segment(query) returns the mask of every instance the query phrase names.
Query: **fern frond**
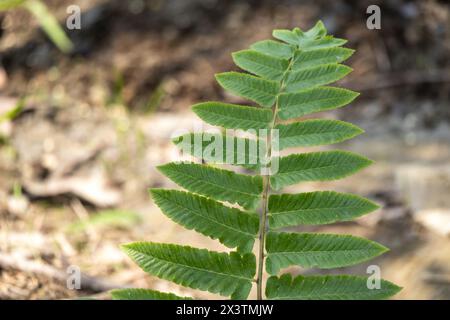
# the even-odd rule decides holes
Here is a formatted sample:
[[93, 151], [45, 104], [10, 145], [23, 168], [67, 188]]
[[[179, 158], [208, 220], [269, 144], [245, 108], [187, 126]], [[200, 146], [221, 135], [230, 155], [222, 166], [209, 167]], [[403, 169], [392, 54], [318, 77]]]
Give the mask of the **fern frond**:
[[275, 128], [279, 130], [279, 146], [280, 150], [291, 147], [296, 147], [315, 146], [338, 143], [352, 138], [364, 132], [362, 129], [350, 123], [337, 120], [319, 119], [313, 119], [284, 125], [279, 123]]
[[184, 246], [146, 242], [137, 242], [121, 246], [124, 250], [145, 272], [163, 279], [168, 280], [183, 286], [207, 291], [225, 296], [231, 296], [232, 299], [246, 299], [250, 291], [253, 277], [255, 274], [256, 265], [255, 256], [250, 253], [242, 255], [233, 251], [230, 254], [211, 251]]
[[328, 269], [348, 266], [360, 263], [373, 258], [387, 251], [387, 248], [375, 242], [369, 240], [348, 235], [341, 235], [313, 233], [298, 233], [268, 232], [266, 240], [267, 255], [266, 262], [266, 269], [268, 273], [273, 275], [277, 274], [280, 269], [293, 265], [297, 265], [306, 268], [316, 268]]
[[346, 48], [338, 47], [330, 48], [320, 49], [309, 51], [305, 51], [301, 50], [296, 52], [295, 59], [291, 67], [293, 71], [297, 71], [313, 67], [320, 65], [338, 63], [342, 62], [348, 59], [354, 52], [354, 50]]
[[298, 70], [299, 71], [289, 71], [286, 81], [286, 92], [294, 92], [300, 90], [304, 90], [332, 83], [343, 78], [353, 70], [349, 67], [344, 65], [336, 64], [325, 64]]
[[[245, 72], [226, 72], [217, 74], [216, 79], [220, 86], [237, 96], [254, 102], [257, 106], [249, 106], [218, 102], [206, 102], [193, 105], [193, 110], [202, 120], [221, 129], [220, 133], [188, 133], [172, 140], [182, 152], [202, 160], [203, 164], [189, 163], [170, 163], [159, 167], [160, 171], [187, 191], [156, 189], [151, 190], [154, 201], [167, 216], [179, 224], [220, 242], [230, 248], [237, 248], [237, 252], [223, 253], [170, 244], [135, 243], [124, 246], [124, 250], [148, 273], [184, 286], [216, 293], [236, 299], [246, 299], [251, 289], [252, 282], [256, 282], [258, 300], [263, 298], [264, 266], [267, 273], [277, 275], [281, 269], [291, 266], [329, 269], [353, 265], [378, 256], [388, 249], [367, 239], [346, 235], [277, 232], [277, 229], [302, 225], [316, 225], [353, 220], [378, 208], [376, 204], [367, 199], [351, 194], [326, 191], [295, 194], [272, 194], [273, 190], [308, 181], [325, 181], [343, 178], [371, 164], [371, 160], [354, 153], [339, 150], [285, 155], [280, 157], [275, 153], [286, 148], [316, 146], [338, 143], [355, 137], [364, 131], [360, 128], [344, 121], [322, 119], [282, 122], [315, 113], [340, 108], [352, 102], [359, 94], [350, 90], [327, 86], [347, 75], [353, 69], [342, 64], [355, 51], [342, 47], [347, 41], [329, 36], [323, 23], [319, 20], [314, 27], [306, 31], [300, 29], [272, 31], [276, 40], [263, 40], [232, 54], [233, 62]], [[369, 278], [343, 275], [335, 276], [299, 276], [294, 279], [289, 274], [270, 277], [266, 284], [266, 297], [270, 299], [374, 299], [387, 298], [401, 289], [388, 281], [381, 280], [381, 288], [372, 290], [367, 285]], [[115, 296], [143, 298], [178, 298], [158, 291], [117, 291]], [[253, 171], [251, 176], [210, 166], [210, 164], [240, 166]], [[259, 240], [258, 258], [251, 253], [257, 236]], [[227, 129], [247, 130], [246, 134], [231, 132]], [[259, 205], [261, 209], [261, 218], [254, 211]], [[267, 167], [274, 169], [266, 176]], [[240, 205], [243, 210], [229, 206]]]
[[278, 228], [299, 225], [313, 225], [328, 224], [336, 222], [349, 221], [378, 209], [379, 206], [367, 199], [356, 195], [331, 191], [319, 191], [296, 194], [290, 194], [270, 195], [268, 204], [269, 210], [268, 216], [269, 220], [269, 224], [271, 228]]
[[326, 34], [326, 29], [322, 26], [320, 26], [320, 21], [316, 26], [309, 30], [305, 32], [301, 31], [298, 27], [292, 30], [273, 30], [273, 37], [296, 47], [304, 51], [313, 50], [336, 47], [344, 45], [347, 41], [344, 39], [335, 38]]
[[174, 144], [180, 149], [197, 158], [209, 163], [237, 165], [252, 169], [256, 169], [260, 167], [261, 163], [259, 154], [264, 154], [265, 144], [261, 139], [252, 139], [229, 136], [218, 134], [204, 132], [206, 133], [192, 133], [180, 136], [173, 139]]
[[304, 38], [314, 39], [326, 36], [327, 32], [327, 30], [325, 26], [322, 21], [319, 20], [316, 24], [314, 24], [316, 25], [309, 30], [304, 32], [303, 33]]
[[250, 48], [258, 52], [274, 57], [278, 58], [287, 59], [291, 58], [295, 49], [291, 46], [277, 41], [271, 40], [262, 40], [251, 45]]
[[231, 248], [237, 247], [241, 251], [251, 251], [258, 229], [259, 220], [257, 215], [253, 213], [246, 213], [235, 208], [231, 208], [213, 200], [183, 191], [160, 189], [151, 189], [150, 191], [154, 201], [162, 211], [167, 216], [179, 224], [189, 229], [193, 229], [205, 235], [218, 240], [225, 245]]
[[350, 152], [342, 151], [325, 151], [321, 152], [315, 152], [300, 154], [294, 154], [284, 157], [279, 158], [279, 167], [278, 172], [270, 177], [270, 184], [276, 191], [286, 186], [292, 185], [300, 182], [311, 181], [323, 181], [334, 180], [342, 178], [352, 174], [370, 165], [372, 161], [364, 157]]
[[269, 55], [264, 54], [254, 50], [242, 50], [232, 54], [233, 60], [237, 66], [244, 70], [266, 79], [278, 81], [281, 80], [284, 75], [284, 73], [288, 67], [289, 61], [285, 59], [276, 58]]
[[302, 33], [299, 28], [295, 28], [294, 30], [280, 29], [274, 30], [272, 33], [273, 37], [277, 39], [292, 45], [296, 46], [300, 45], [300, 40], [302, 36]]
[[364, 300], [385, 299], [399, 292], [401, 288], [390, 282], [385, 280], [381, 280], [380, 288], [369, 289], [367, 283], [367, 277], [343, 275], [331, 276], [298, 276], [294, 279], [290, 274], [285, 274], [278, 278], [274, 276], [270, 277], [267, 282], [266, 295], [268, 299], [279, 299], [318, 300]]
[[330, 110], [342, 107], [353, 101], [359, 94], [350, 90], [332, 87], [321, 87], [313, 89], [305, 90], [293, 93], [284, 93], [279, 96], [279, 106], [280, 110], [278, 114], [281, 119], [286, 120], [310, 114], [312, 113]]
[[272, 113], [270, 110], [266, 109], [216, 102], [207, 102], [194, 105], [192, 109], [201, 119], [210, 124], [222, 127], [228, 129], [241, 129], [245, 130], [252, 129], [256, 130], [259, 129], [268, 129], [272, 119]]
[[203, 195], [219, 201], [226, 201], [232, 203], [236, 203], [247, 209], [255, 209], [259, 203], [263, 189], [263, 182], [261, 176], [252, 176], [240, 174], [231, 171], [193, 163], [169, 163], [158, 167], [161, 172], [177, 184], [189, 191]]
[[254, 101], [264, 107], [269, 108], [274, 104], [280, 89], [280, 84], [276, 81], [262, 79], [258, 77], [238, 72], [224, 72], [216, 75], [216, 79], [223, 88], [241, 97]]

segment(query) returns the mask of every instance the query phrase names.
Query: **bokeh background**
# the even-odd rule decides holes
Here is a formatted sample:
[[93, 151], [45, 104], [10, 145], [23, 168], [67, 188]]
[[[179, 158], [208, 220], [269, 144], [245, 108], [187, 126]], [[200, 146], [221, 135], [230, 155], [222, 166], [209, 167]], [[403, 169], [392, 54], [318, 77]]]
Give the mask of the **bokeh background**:
[[[357, 221], [307, 229], [366, 236], [392, 248], [385, 256], [359, 266], [331, 271], [365, 274], [368, 264], [380, 265], [383, 277], [405, 287], [395, 299], [450, 299], [450, 3], [445, 0], [328, 1], [260, 0], [243, 1], [233, 0], [51, 0], [43, 1], [64, 27], [68, 5], [79, 5], [82, 11], [81, 30], [65, 30], [74, 45], [73, 52], [65, 54], [58, 50], [41, 29], [37, 19], [21, 7], [0, 14], [0, 299], [56, 299], [89, 296], [107, 298], [106, 289], [122, 286], [146, 287], [202, 298], [212, 298], [216, 296], [178, 287], [147, 275], [132, 263], [118, 248], [121, 243], [140, 240], [171, 242], [221, 250], [226, 250], [214, 241], [178, 226], [163, 215], [148, 196], [148, 187], [175, 187], [155, 170], [154, 166], [171, 160], [174, 150], [169, 138], [176, 129], [191, 128], [200, 122], [190, 110], [191, 104], [204, 100], [218, 99], [230, 102], [244, 102], [222, 91], [214, 80], [214, 73], [235, 69], [229, 53], [248, 47], [253, 42], [269, 38], [273, 28], [309, 28], [321, 18], [332, 35], [350, 40], [347, 46], [357, 50], [348, 63], [355, 71], [338, 84], [361, 92], [361, 96], [347, 108], [319, 115], [350, 121], [365, 129], [367, 133], [337, 147], [362, 153], [376, 161], [373, 166], [347, 179], [330, 183], [310, 183], [290, 188], [287, 193], [321, 189], [354, 192], [377, 201], [384, 208]], [[66, 285], [68, 265], [80, 268], [86, 284], [82, 290], [69, 290]], [[381, 7], [381, 30], [368, 30], [366, 9], [372, 3]], [[292, 267], [292, 273], [310, 272]]]

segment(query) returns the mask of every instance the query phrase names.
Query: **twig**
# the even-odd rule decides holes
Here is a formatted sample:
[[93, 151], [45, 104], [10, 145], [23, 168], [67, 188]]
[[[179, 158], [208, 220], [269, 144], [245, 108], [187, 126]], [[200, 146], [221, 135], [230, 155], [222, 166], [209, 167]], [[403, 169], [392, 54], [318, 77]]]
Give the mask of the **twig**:
[[[31, 273], [44, 276], [59, 281], [64, 282], [68, 279], [69, 274], [52, 266], [29, 260], [22, 257], [9, 254], [0, 253], [0, 267], [4, 269], [15, 269], [27, 273]], [[81, 273], [80, 276], [81, 289], [96, 292], [102, 292], [111, 290], [117, 288], [125, 288], [126, 286], [111, 283], [102, 279], [94, 277]]]

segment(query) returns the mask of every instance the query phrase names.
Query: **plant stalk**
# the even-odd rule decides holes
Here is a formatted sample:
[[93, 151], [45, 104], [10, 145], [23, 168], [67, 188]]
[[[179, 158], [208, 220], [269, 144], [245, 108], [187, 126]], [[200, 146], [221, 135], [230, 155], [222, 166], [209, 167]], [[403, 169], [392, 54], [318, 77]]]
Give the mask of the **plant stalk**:
[[269, 175], [265, 175], [263, 181], [264, 188], [263, 193], [262, 203], [263, 203], [262, 213], [260, 221], [259, 244], [258, 268], [257, 285], [257, 300], [262, 300], [262, 280], [263, 274], [265, 242], [266, 227], [266, 223], [268, 207], [268, 197], [270, 185]]
[[[271, 172], [269, 171], [264, 175], [263, 182], [262, 212], [260, 221], [259, 232], [259, 243], [258, 266], [258, 270], [256, 282], [257, 282], [257, 300], [263, 300], [263, 294], [262, 296], [263, 286], [263, 275], [265, 252], [265, 240], [267, 225], [268, 201], [269, 196], [270, 192], [270, 176]], [[276, 98], [276, 102], [273, 108], [273, 117], [271, 125], [269, 129], [269, 133], [266, 138], [267, 156], [270, 160], [272, 156], [272, 133], [274, 128], [277, 123], [278, 103], [278, 95]], [[282, 79], [279, 94], [283, 92], [285, 87], [285, 82], [286, 76], [291, 67], [295, 57], [295, 53], [294, 56], [290, 59], [288, 67], [285, 72]]]

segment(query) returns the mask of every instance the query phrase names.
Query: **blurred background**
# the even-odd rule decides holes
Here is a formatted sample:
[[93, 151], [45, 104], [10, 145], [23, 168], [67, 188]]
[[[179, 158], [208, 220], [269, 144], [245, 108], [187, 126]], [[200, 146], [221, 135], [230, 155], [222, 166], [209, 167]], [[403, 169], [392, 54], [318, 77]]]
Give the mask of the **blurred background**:
[[[202, 298], [212, 298], [216, 296], [182, 288], [146, 275], [120, 251], [119, 245], [126, 242], [144, 240], [178, 243], [220, 250], [225, 248], [214, 241], [178, 226], [163, 215], [148, 196], [148, 187], [175, 187], [172, 183], [157, 172], [154, 166], [171, 160], [174, 150], [169, 138], [176, 129], [191, 128], [200, 122], [190, 110], [191, 104], [204, 100], [243, 101], [224, 92], [214, 80], [214, 73], [235, 69], [229, 53], [248, 47], [254, 41], [270, 38], [272, 29], [300, 27], [306, 29], [322, 18], [330, 34], [350, 40], [346, 46], [357, 50], [347, 63], [355, 69], [340, 85], [362, 92], [361, 97], [344, 109], [318, 115], [353, 122], [366, 130], [365, 134], [335, 147], [362, 153], [377, 163], [350, 178], [331, 183], [310, 183], [287, 189], [292, 192], [328, 189], [356, 193], [377, 201], [383, 208], [357, 221], [307, 229], [366, 236], [389, 247], [391, 251], [381, 257], [360, 266], [332, 271], [365, 274], [368, 264], [380, 265], [382, 276], [404, 287], [395, 299], [450, 299], [450, 4], [447, 0], [381, 1], [209, 0], [42, 0], [48, 9], [41, 18], [42, 6], [21, 6], [0, 12], [0, 299], [58, 299], [88, 296], [107, 298], [106, 290], [126, 285], [144, 287]], [[368, 30], [366, 7], [376, 3], [381, 9], [381, 30]], [[67, 9], [71, 4], [81, 7], [81, 29], [66, 30]], [[72, 290], [65, 284], [69, 272], [81, 270], [85, 284], [82, 290]], [[56, 32], [49, 13], [59, 21], [68, 38]], [[310, 272], [292, 268], [293, 273]]]

